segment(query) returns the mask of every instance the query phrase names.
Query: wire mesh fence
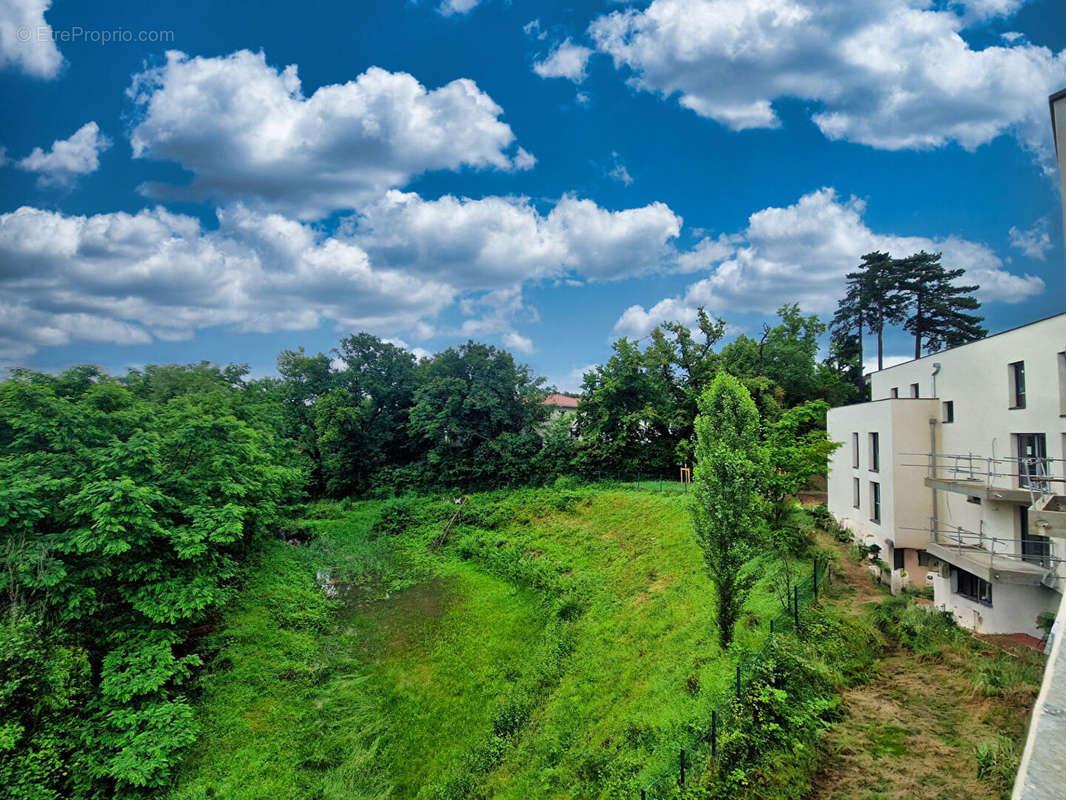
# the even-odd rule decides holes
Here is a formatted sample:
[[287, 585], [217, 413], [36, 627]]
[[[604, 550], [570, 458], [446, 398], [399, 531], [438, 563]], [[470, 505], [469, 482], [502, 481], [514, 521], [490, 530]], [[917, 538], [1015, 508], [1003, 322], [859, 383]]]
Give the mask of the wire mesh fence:
[[733, 679], [728, 690], [711, 709], [703, 724], [686, 731], [665, 750], [656, 753], [634, 781], [634, 795], [644, 800], [656, 800], [682, 796], [687, 785], [694, 782], [705, 769], [713, 769], [717, 766], [719, 744], [728, 732], [733, 719], [732, 704], [742, 697], [774, 637], [789, 635], [802, 636], [803, 609], [815, 601], [831, 579], [828, 559], [815, 557], [811, 575], [793, 585], [787, 608], [768, 621], [765, 640], [760, 648], [744, 654], [735, 665]]

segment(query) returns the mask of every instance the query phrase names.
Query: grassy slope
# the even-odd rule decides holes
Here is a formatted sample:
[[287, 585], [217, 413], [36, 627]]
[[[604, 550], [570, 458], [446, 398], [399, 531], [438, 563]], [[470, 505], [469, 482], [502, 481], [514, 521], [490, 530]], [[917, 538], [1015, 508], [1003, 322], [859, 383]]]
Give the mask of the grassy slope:
[[[426, 501], [417, 508], [422, 520], [401, 536], [373, 540], [369, 533], [380, 506], [364, 502], [312, 524], [319, 536], [310, 547], [271, 546], [211, 642], [219, 651], [217, 667], [205, 679], [201, 712], [205, 734], [184, 767], [174, 798], [330, 798], [447, 796], [458, 776], [476, 786], [475, 794], [504, 797], [608, 797], [643, 770], [643, 779], [673, 768], [678, 740], [731, 684], [733, 655], [719, 653], [710, 616], [712, 590], [704, 576], [682, 497], [645, 491], [587, 490], [565, 495], [546, 490], [474, 498], [470, 507], [477, 526], [457, 526], [443, 549], [428, 548], [453, 510], [447, 503]], [[352, 588], [343, 600], [327, 601], [312, 580], [322, 567], [351, 581]], [[751, 600], [752, 624], [777, 612], [777, 604], [762, 587]], [[738, 639], [755, 645], [764, 633], [741, 626]], [[507, 736], [492, 738], [502, 719], [513, 719]], [[571, 595], [583, 613], [561, 613]]]

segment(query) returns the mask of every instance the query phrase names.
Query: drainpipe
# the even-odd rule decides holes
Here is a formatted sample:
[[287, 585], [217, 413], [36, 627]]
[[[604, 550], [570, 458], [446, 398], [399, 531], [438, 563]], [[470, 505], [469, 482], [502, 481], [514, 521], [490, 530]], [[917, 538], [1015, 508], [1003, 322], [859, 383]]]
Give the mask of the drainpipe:
[[939, 372], [941, 368], [941, 364], [938, 362], [932, 363], [932, 394], [933, 398], [937, 398], [936, 381], [936, 377]]
[[[936, 418], [929, 418], [930, 444], [930, 456], [929, 461], [930, 477], [936, 479], [937, 475]], [[938, 542], [939, 538], [938, 511], [938, 499], [937, 490], [931, 487], [932, 499], [932, 510], [931, 525], [934, 542]], [[936, 371], [940, 365], [936, 364], [934, 371], [934, 382]]]

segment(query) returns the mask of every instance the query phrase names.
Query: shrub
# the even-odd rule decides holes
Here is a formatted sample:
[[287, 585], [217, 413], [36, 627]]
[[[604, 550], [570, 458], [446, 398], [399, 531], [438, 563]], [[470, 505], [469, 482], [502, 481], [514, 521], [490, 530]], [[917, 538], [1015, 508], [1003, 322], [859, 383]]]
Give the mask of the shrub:
[[409, 497], [391, 499], [384, 502], [379, 518], [372, 528], [372, 534], [376, 536], [397, 536], [404, 533], [415, 524], [415, 504]]

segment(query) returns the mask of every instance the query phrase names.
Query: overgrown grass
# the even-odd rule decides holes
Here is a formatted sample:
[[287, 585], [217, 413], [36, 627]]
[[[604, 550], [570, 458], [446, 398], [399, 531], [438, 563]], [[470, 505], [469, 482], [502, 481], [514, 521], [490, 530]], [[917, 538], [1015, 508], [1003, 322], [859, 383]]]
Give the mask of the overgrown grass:
[[[174, 800], [283, 798], [615, 797], [676, 774], [678, 747], [706, 729], [712, 708], [731, 694], [737, 660], [768, 641], [768, 621], [782, 610], [770, 577], [780, 556], [791, 558], [800, 577], [812, 570], [801, 539], [788, 555], [769, 552], [755, 567], [761, 576], [728, 652], [720, 651], [713, 619], [713, 594], [691, 531], [685, 496], [632, 486], [581, 487], [563, 481], [553, 488], [477, 494], [460, 506], [451, 498], [401, 498], [381, 502], [317, 504], [296, 527], [313, 537], [307, 546], [270, 546], [217, 633], [206, 644], [216, 657], [203, 680], [200, 713], [205, 733], [183, 770]], [[805, 659], [836, 660], [826, 686], [844, 680], [842, 670], [862, 670], [857, 642], [840, 619], [812, 612], [803, 619], [810, 632]], [[315, 577], [337, 582], [338, 597], [327, 599]], [[737, 767], [762, 777], [758, 763], [740, 760]], [[776, 743], [790, 752], [802, 736]], [[825, 718], [819, 710], [811, 717], [818, 728]], [[832, 689], [819, 703], [831, 704]]]

